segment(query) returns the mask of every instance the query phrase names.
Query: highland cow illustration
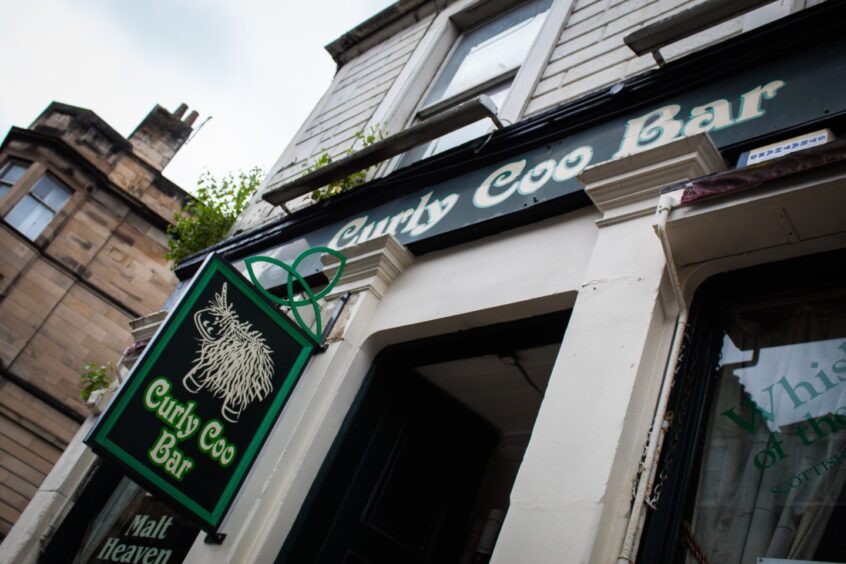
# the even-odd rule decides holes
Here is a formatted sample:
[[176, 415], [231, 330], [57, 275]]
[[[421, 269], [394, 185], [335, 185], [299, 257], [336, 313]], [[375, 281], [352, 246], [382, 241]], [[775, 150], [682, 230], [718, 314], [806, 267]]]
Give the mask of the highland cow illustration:
[[221, 291], [209, 302], [209, 306], [194, 313], [195, 325], [200, 334], [200, 347], [191, 369], [183, 378], [183, 385], [190, 393], [196, 393], [205, 388], [215, 396], [223, 399], [221, 414], [225, 420], [235, 423], [245, 408], [254, 401], [260, 401], [273, 390], [272, 381], [274, 368], [271, 352], [262, 335], [248, 322], [241, 322], [231, 303], [227, 299], [227, 283], [223, 283]]

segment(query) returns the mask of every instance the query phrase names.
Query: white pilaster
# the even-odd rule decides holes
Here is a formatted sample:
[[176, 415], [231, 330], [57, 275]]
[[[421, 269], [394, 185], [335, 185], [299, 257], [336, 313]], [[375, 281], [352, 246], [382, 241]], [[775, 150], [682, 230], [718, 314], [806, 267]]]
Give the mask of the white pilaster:
[[670, 341], [675, 313], [664, 279], [665, 263], [659, 241], [652, 228], [652, 218], [662, 186], [707, 174], [723, 167], [722, 158], [705, 135], [671, 143], [630, 157], [588, 168], [581, 177], [587, 192], [603, 215], [597, 222], [600, 229], [559, 355], [511, 496], [511, 504], [493, 556], [493, 563], [527, 562], [616, 563], [631, 501], [631, 484], [654, 408]]

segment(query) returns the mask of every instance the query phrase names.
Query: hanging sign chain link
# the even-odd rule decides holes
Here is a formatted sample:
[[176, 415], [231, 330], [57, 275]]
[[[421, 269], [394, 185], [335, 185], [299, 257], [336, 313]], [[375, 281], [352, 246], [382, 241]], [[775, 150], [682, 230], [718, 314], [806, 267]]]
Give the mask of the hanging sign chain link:
[[[660, 470], [653, 485], [651, 493], [645, 497], [644, 503], [653, 510], [657, 510], [657, 505], [661, 495], [664, 484], [668, 478], [681, 437], [690, 408], [693, 389], [692, 378], [684, 383], [681, 400], [676, 410], [667, 412], [662, 423], [662, 440], [666, 439], [666, 434], [671, 432], [670, 444], [664, 451], [664, 455], [660, 461]], [[682, 348], [675, 367], [673, 377], [674, 384], [678, 382], [678, 376], [684, 363], [684, 359], [689, 347], [689, 337], [687, 333], [683, 338]], [[643, 468], [641, 467], [638, 474], [642, 473]]]
[[651, 436], [654, 424], [650, 426], [646, 434], [646, 438], [644, 441], [642, 453], [640, 460], [638, 464], [638, 468], [632, 479], [631, 492], [632, 500], [636, 499], [638, 485], [643, 475], [645, 469], [645, 465], [649, 443], [649, 437]]

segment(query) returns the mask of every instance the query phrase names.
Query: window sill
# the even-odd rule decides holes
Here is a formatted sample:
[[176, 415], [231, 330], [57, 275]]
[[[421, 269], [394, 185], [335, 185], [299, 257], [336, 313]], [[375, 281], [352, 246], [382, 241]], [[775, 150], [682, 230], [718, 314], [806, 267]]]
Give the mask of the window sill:
[[327, 185], [350, 174], [360, 171], [391, 158], [408, 150], [484, 118], [490, 118], [499, 126], [496, 107], [487, 96], [482, 95], [386, 138], [348, 156], [317, 170], [299, 177], [290, 182], [266, 192], [262, 197], [267, 202], [273, 205], [281, 205], [295, 198]]

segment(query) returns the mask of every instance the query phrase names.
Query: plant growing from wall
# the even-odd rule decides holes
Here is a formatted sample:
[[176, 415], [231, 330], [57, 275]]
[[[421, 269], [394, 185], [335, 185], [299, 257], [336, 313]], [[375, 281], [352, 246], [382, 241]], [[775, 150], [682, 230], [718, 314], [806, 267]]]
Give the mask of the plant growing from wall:
[[[322, 201], [347, 191], [365, 182], [368, 174], [373, 167], [369, 167], [360, 171], [351, 174], [346, 177], [331, 183], [324, 187], [314, 190], [309, 197], [315, 202]], [[359, 150], [367, 147], [386, 138], [388, 132], [379, 126], [372, 126], [369, 131], [362, 130], [353, 134], [356, 140], [351, 148], [344, 152], [342, 156], [348, 156]], [[302, 164], [307, 174], [333, 163], [333, 158], [325, 149], [321, 154], [312, 162]]]
[[110, 363], [103, 365], [97, 365], [93, 363], [87, 363], [84, 367], [84, 371], [80, 377], [80, 397], [85, 403], [95, 391], [107, 389], [113, 380], [112, 376], [114, 369]]
[[168, 251], [164, 257], [174, 261], [174, 265], [187, 256], [203, 250], [225, 238], [238, 216], [246, 206], [249, 197], [259, 186], [264, 175], [263, 171], [257, 166], [247, 171], [239, 171], [237, 175], [230, 173], [217, 180], [209, 171], [202, 174], [197, 183], [197, 190], [193, 199], [181, 211], [174, 214], [175, 224], [169, 226], [167, 230]]

